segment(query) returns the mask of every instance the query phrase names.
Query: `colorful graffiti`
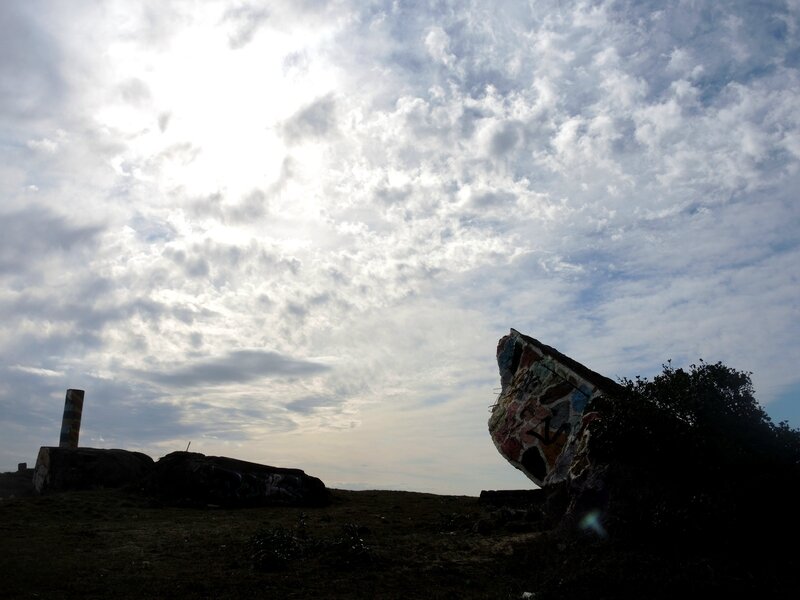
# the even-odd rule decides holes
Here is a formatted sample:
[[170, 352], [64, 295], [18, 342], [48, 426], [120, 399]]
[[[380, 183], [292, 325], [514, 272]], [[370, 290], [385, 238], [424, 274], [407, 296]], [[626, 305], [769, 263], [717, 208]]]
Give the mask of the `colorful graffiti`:
[[533, 481], [541, 486], [566, 480], [578, 450], [585, 447], [587, 424], [597, 416], [593, 412], [586, 413], [586, 407], [593, 398], [606, 393], [615, 383], [532, 338], [511, 329], [510, 334], [500, 339], [497, 349], [497, 359], [501, 377], [502, 390], [489, 418], [489, 431], [498, 450], [511, 464], [522, 471]]

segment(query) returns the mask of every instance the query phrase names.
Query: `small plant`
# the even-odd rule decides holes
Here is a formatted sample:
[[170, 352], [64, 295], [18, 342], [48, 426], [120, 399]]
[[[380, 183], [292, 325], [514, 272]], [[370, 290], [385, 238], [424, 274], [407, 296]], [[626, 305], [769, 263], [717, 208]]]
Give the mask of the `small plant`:
[[450, 533], [458, 531], [468, 531], [472, 529], [475, 521], [475, 515], [468, 515], [456, 512], [447, 514], [440, 513], [438, 527], [439, 531], [443, 533]]
[[306, 555], [309, 551], [307, 538], [300, 538], [295, 531], [280, 527], [261, 530], [250, 539], [253, 547], [252, 561], [255, 568], [270, 571], [284, 568], [293, 561]]
[[252, 551], [251, 559], [254, 569], [268, 571], [283, 570], [299, 560], [316, 559], [339, 566], [354, 566], [367, 564], [373, 561], [374, 555], [369, 545], [364, 541], [363, 536], [369, 531], [364, 527], [351, 523], [343, 525], [341, 535], [331, 538], [315, 538], [308, 533], [306, 515], [302, 513], [296, 527], [289, 529], [281, 527], [266, 528], [253, 535], [250, 540]]
[[352, 523], [347, 523], [342, 528], [342, 535], [334, 540], [330, 546], [331, 549], [335, 550], [338, 561], [346, 565], [359, 565], [373, 561], [373, 555], [371, 549], [365, 542], [362, 536], [364, 528]]

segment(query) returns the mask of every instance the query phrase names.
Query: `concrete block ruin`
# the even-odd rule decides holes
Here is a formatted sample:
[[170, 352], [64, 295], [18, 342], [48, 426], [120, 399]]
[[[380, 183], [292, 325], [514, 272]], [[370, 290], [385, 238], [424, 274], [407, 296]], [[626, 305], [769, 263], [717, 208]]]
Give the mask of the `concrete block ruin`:
[[497, 358], [501, 379], [501, 392], [493, 408], [489, 423], [489, 430], [493, 441], [499, 452], [515, 467], [519, 469], [535, 483], [541, 487], [577, 479], [592, 464], [588, 451], [589, 424], [597, 417], [597, 413], [585, 409], [595, 397], [617, 393], [621, 389], [618, 384], [533, 338], [511, 329], [509, 334], [500, 339], [497, 348]]
[[258, 506], [320, 506], [329, 502], [328, 490], [320, 479], [308, 475], [300, 469], [280, 468], [224, 457], [208, 456], [192, 452], [172, 452], [158, 461], [144, 483], [146, 491], [169, 502], [184, 505], [215, 505], [229, 507]]
[[320, 479], [305, 474], [302, 470], [267, 466], [226, 457], [205, 456], [199, 453], [173, 452], [154, 463], [153, 459], [143, 453], [119, 449], [86, 448], [78, 446], [84, 396], [84, 390], [68, 389], [66, 396], [59, 447], [44, 446], [40, 448], [33, 474], [33, 488], [39, 494], [66, 491], [133, 486], [166, 501], [179, 504], [204, 505], [212, 504], [230, 507], [276, 505], [309, 506], [326, 504], [329, 500], [328, 490]]
[[40, 447], [33, 478], [34, 491], [41, 493], [117, 487], [136, 483], [152, 469], [153, 459], [143, 453], [117, 449]]

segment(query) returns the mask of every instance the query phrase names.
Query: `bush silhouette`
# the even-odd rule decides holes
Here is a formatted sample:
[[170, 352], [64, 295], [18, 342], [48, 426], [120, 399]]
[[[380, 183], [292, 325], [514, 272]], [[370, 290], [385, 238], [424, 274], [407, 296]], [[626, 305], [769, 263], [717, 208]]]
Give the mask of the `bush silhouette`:
[[709, 364], [701, 361], [685, 370], [665, 364], [662, 373], [653, 378], [622, 379], [622, 391], [615, 397], [598, 398], [591, 407], [602, 415], [593, 425], [590, 441], [593, 458], [606, 469], [605, 519], [610, 529], [619, 535], [654, 536], [659, 539], [695, 537], [723, 544], [733, 536], [742, 539], [771, 537], [779, 527], [782, 531], [796, 530], [794, 513], [800, 499], [800, 432], [784, 422], [774, 424], [755, 398], [749, 373], [727, 367], [721, 363]]

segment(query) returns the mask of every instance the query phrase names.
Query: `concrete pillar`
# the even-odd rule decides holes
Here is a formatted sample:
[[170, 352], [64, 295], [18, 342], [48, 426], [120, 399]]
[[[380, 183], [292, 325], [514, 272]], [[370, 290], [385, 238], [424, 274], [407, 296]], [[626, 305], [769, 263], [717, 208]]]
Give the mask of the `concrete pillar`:
[[84, 390], [72, 389], [68, 389], [66, 393], [65, 405], [64, 409], [59, 447], [62, 448], [77, 448], [78, 446], [80, 427], [84, 397]]

